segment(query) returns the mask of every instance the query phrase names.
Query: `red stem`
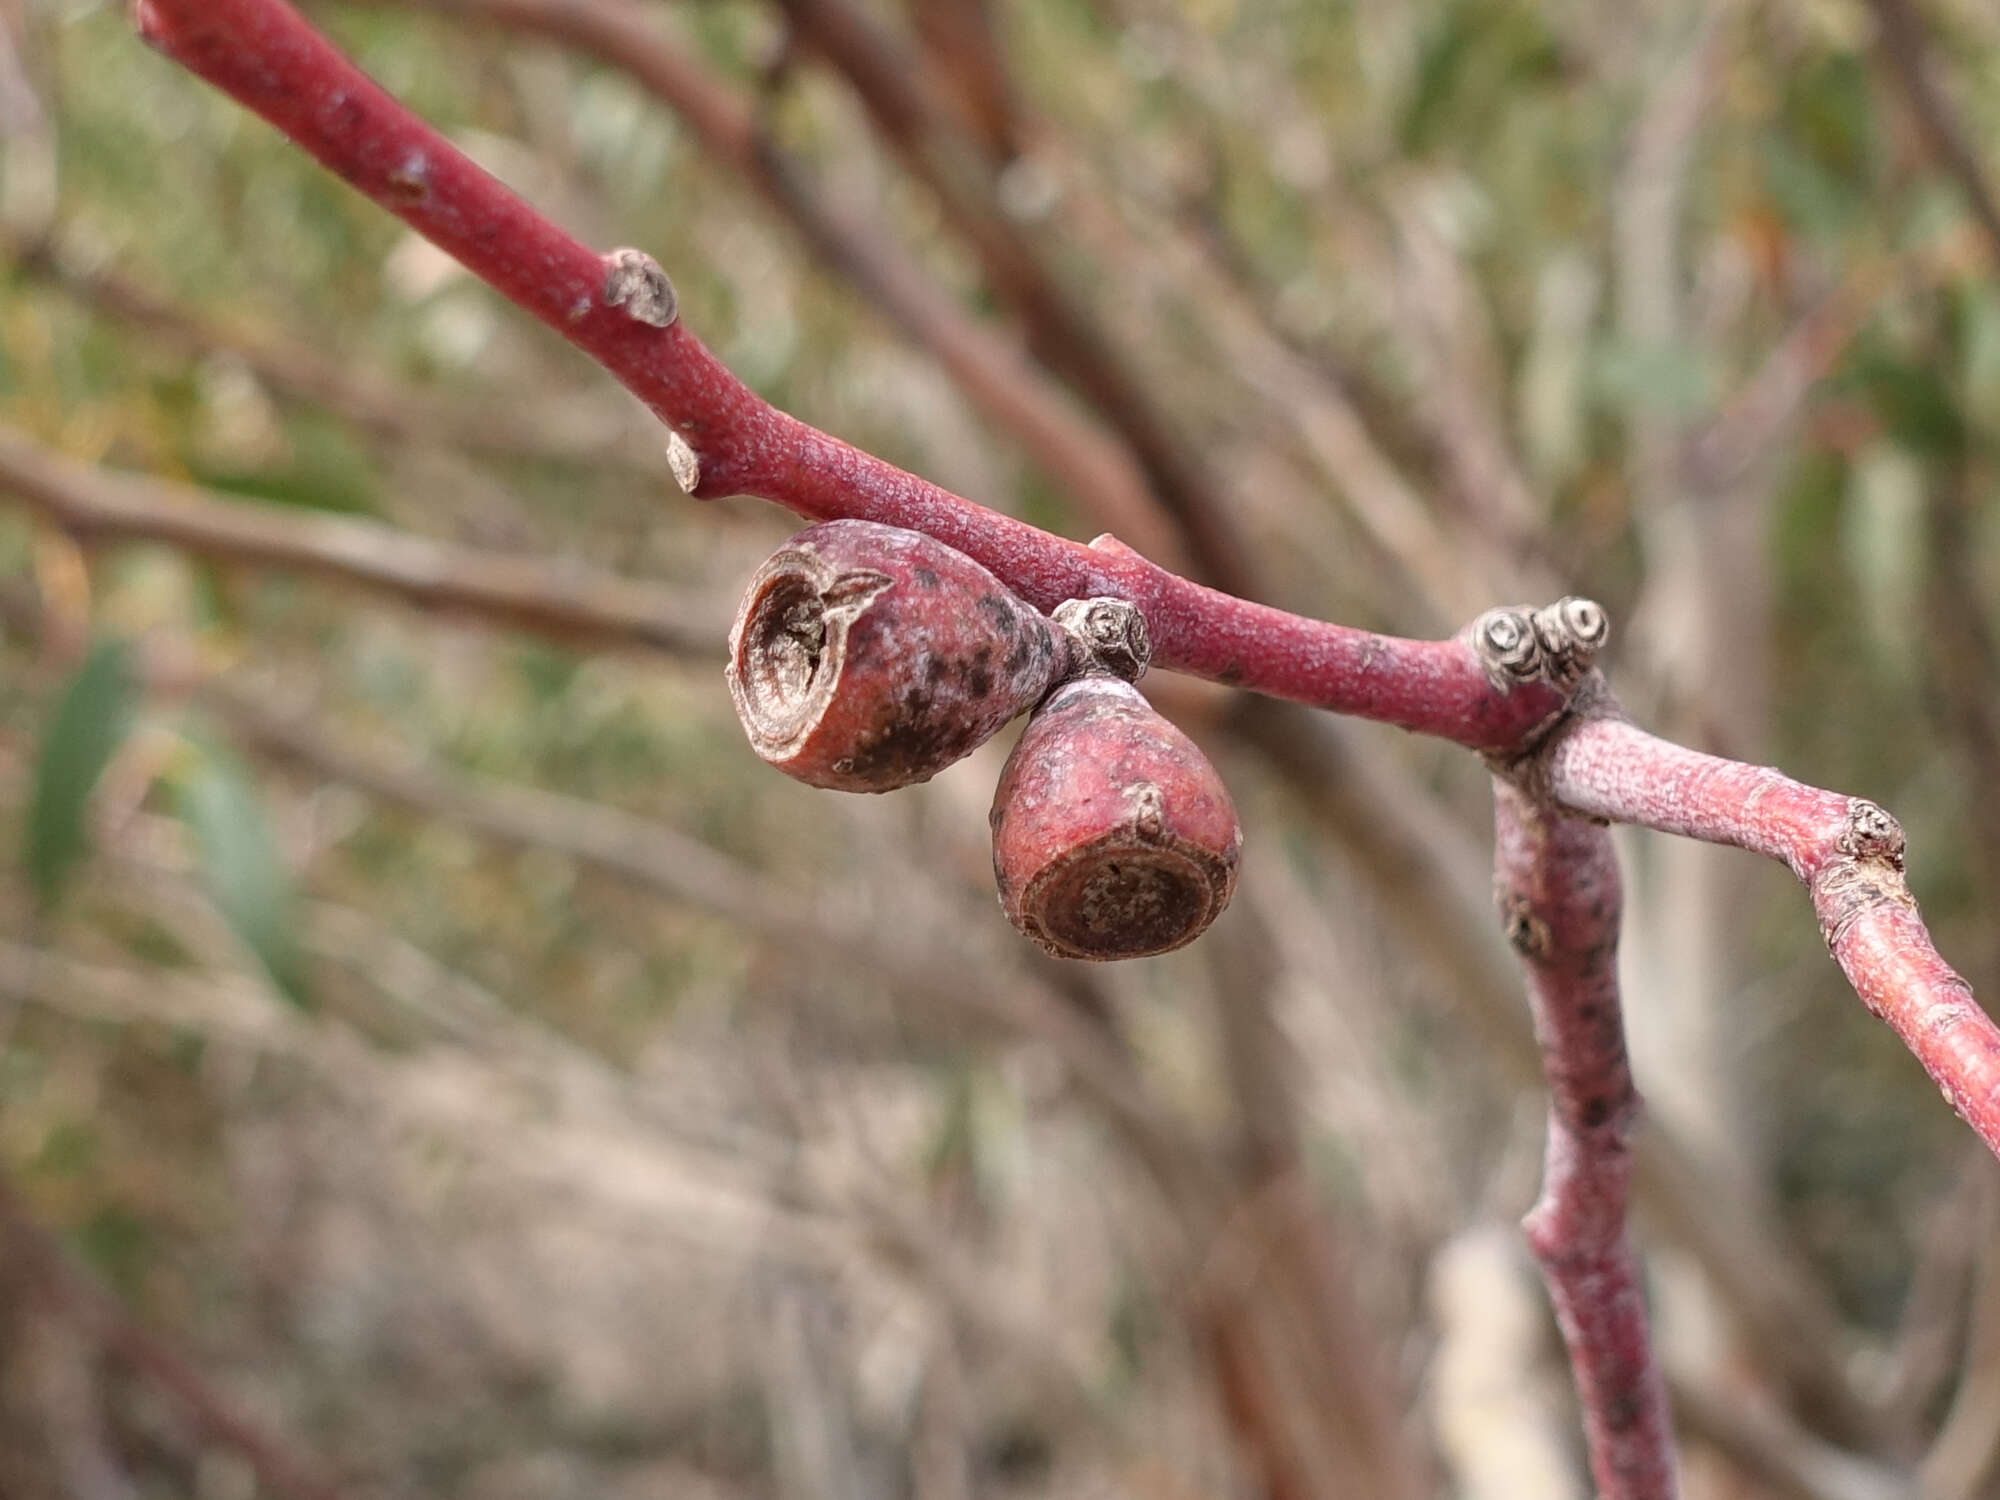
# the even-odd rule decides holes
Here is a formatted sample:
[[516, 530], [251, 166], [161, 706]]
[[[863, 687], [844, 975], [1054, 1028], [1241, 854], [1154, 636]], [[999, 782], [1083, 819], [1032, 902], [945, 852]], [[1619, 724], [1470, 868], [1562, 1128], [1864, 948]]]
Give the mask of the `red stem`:
[[738, 381], [681, 322], [657, 328], [604, 301], [607, 261], [561, 231], [375, 85], [282, 0], [135, 0], [135, 22], [148, 42], [261, 115], [328, 167], [592, 357], [689, 442], [701, 463], [700, 496], [741, 493], [772, 500], [810, 519], [862, 517], [926, 532], [982, 562], [1033, 604], [1046, 610], [1067, 598], [1114, 593], [1138, 603], [1147, 616], [1157, 665], [1442, 737], [1479, 749], [1507, 749], [1560, 708], [1561, 693], [1540, 683], [1495, 689], [1466, 640], [1409, 641], [1309, 620], [1196, 585], [1106, 538], [1090, 546], [1061, 539], [958, 497], [779, 412]]
[[1510, 938], [1523, 965], [1550, 1094], [1543, 1191], [1523, 1226], [1544, 1272], [1576, 1380], [1594, 1477], [1602, 1500], [1671, 1500], [1675, 1493], [1673, 1450], [1665, 1389], [1651, 1349], [1639, 1268], [1625, 1231], [1632, 1162], [1630, 1139], [1640, 1112], [1625, 1049], [1615, 965], [1622, 890], [1609, 836], [1602, 827], [1539, 808], [1505, 781], [1496, 780], [1496, 887]]
[[1798, 783], [1774, 769], [1728, 761], [1664, 741], [1617, 717], [1585, 717], [1564, 734], [1548, 758], [1549, 790], [1557, 805], [1574, 812], [1752, 850], [1784, 862], [1807, 887], [1831, 953], [1866, 1006], [1894, 1029], [1967, 1123], [2000, 1156], [2000, 1031], [1978, 1005], [1969, 986], [1939, 955], [1903, 880], [1903, 832], [1891, 817], [1872, 803]]
[[[779, 412], [738, 381], [679, 321], [659, 328], [605, 299], [611, 262], [563, 233], [372, 83], [281, 0], [133, 0], [138, 29], [159, 49], [254, 110], [330, 168], [596, 360], [686, 441], [699, 461], [698, 495], [756, 494], [814, 520], [855, 517], [921, 530], [975, 558], [1044, 611], [1069, 598], [1114, 593], [1145, 612], [1158, 665], [1514, 756], [1533, 748], [1569, 695], [1545, 678], [1496, 688], [1465, 632], [1441, 643], [1396, 639], [1302, 618], [1195, 585], [1106, 536], [1085, 547], [966, 501]], [[1808, 884], [1828, 945], [1866, 1003], [1891, 1024], [1972, 1125], [2000, 1155], [2000, 1036], [1932, 946], [1903, 883], [1901, 830], [1872, 804], [1805, 787], [1774, 772], [1686, 751], [1634, 729], [1593, 698], [1520, 768], [1534, 795], [1500, 786], [1500, 882], [1524, 954], [1552, 1095], [1547, 1185], [1526, 1227], [1551, 1286], [1577, 1375], [1599, 1485], [1608, 1500], [1659, 1500], [1673, 1492], [1662, 1384], [1649, 1351], [1638, 1274], [1623, 1231], [1635, 1098], [1625, 1060], [1613, 971], [1619, 894], [1605, 833], [1550, 809], [1628, 822], [1756, 850], [1783, 860]]]

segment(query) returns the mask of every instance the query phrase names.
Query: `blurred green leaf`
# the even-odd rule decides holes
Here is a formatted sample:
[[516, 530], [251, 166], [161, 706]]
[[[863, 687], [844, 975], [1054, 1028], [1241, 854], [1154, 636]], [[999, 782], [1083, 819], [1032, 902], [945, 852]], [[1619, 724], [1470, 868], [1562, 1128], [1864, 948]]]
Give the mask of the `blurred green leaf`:
[[1668, 416], [1688, 416], [1706, 409], [1712, 402], [1713, 381], [1700, 352], [1690, 345], [1643, 344], [1614, 339], [1598, 349], [1592, 362], [1593, 383], [1601, 398], [1618, 406], [1629, 406]]
[[1449, 135], [1475, 135], [1493, 113], [1519, 104], [1519, 97], [1538, 84], [1561, 79], [1562, 51], [1543, 17], [1536, 11], [1486, 3], [1462, 3], [1449, 6], [1423, 39], [1398, 134], [1405, 149], [1418, 155], [1439, 145]]
[[153, 1247], [153, 1233], [144, 1220], [123, 1206], [112, 1204], [101, 1208], [73, 1232], [76, 1248], [90, 1265], [124, 1295], [129, 1295], [136, 1288]]
[[311, 1007], [295, 925], [296, 904], [290, 878], [282, 863], [260, 799], [245, 767], [217, 747], [202, 745], [197, 763], [180, 786], [180, 812], [195, 835], [201, 867], [216, 905], [235, 933], [262, 963], [285, 998], [301, 1008]]
[[104, 640], [95, 646], [67, 684], [40, 741], [25, 834], [23, 862], [43, 909], [55, 906], [67, 875], [88, 850], [87, 804], [91, 793], [132, 726], [137, 688], [129, 669], [128, 648], [122, 641]]
[[1787, 138], [1768, 135], [1757, 142], [1756, 152], [1764, 187], [1785, 220], [1806, 235], [1832, 239], [1851, 227], [1860, 208], [1853, 192], [1838, 175]]
[[1954, 458], [1963, 452], [1969, 435], [1957, 401], [1947, 382], [1947, 375], [1922, 362], [1903, 358], [1877, 340], [1859, 350], [1851, 365], [1850, 382], [1877, 413], [1892, 440], [1920, 457]]
[[1833, 52], [1787, 73], [1784, 117], [1796, 141], [1821, 167], [1856, 189], [1864, 187], [1875, 159], [1874, 115], [1867, 68], [1860, 55], [1850, 52]]
[[1924, 551], [1924, 467], [1910, 452], [1892, 443], [1877, 443], [1861, 454], [1851, 468], [1843, 524], [1843, 548], [1867, 629], [1867, 647], [1882, 672], [1903, 676], [1914, 674]]
[[1966, 287], [1961, 311], [1962, 383], [1968, 416], [1984, 428], [2000, 425], [2000, 289], [1980, 281]]
[[199, 454], [189, 454], [190, 468], [199, 481], [211, 488], [271, 503], [344, 514], [378, 515], [378, 483], [371, 455], [335, 420], [317, 412], [296, 414], [286, 427], [288, 458], [282, 463], [248, 470], [204, 465]]
[[1757, 141], [1757, 157], [1765, 187], [1786, 220], [1810, 236], [1832, 238], [1854, 229], [1881, 201], [1874, 190], [1878, 154], [1872, 101], [1866, 67], [1855, 53], [1834, 53], [1786, 73], [1781, 113], [1771, 130]]

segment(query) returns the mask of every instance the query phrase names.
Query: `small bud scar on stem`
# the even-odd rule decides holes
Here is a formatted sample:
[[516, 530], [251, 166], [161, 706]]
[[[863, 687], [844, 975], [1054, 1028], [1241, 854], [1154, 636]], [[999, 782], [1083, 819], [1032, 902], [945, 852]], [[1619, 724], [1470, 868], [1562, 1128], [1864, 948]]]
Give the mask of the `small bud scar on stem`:
[[1080, 670], [1096, 670], [1134, 683], [1145, 673], [1151, 658], [1151, 643], [1143, 613], [1129, 601], [1114, 596], [1067, 600], [1055, 608], [1052, 619], [1074, 639]]
[[701, 474], [699, 459], [685, 437], [677, 431], [669, 429], [666, 444], [666, 455], [670, 472], [684, 494], [693, 497], [699, 489]]
[[677, 295], [668, 276], [652, 257], [637, 249], [619, 248], [605, 256], [606, 272], [601, 296], [606, 305], [623, 308], [634, 320], [656, 328], [666, 328], [675, 322], [678, 310]]

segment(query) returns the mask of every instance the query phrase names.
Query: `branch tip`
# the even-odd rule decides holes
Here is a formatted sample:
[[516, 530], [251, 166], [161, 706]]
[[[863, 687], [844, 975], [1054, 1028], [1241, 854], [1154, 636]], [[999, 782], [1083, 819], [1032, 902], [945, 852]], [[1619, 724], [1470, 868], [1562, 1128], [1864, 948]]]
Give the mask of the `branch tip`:
[[1504, 689], [1510, 682], [1532, 682], [1539, 674], [1541, 653], [1529, 615], [1524, 610], [1510, 607], [1490, 610], [1474, 624], [1474, 644], [1483, 666], [1496, 687]]
[[1609, 614], [1595, 601], [1577, 596], [1569, 596], [1536, 610], [1515, 606], [1496, 608], [1481, 615], [1472, 627], [1472, 644], [1489, 679], [1498, 690], [1540, 681], [1567, 693], [1575, 690], [1610, 637]]

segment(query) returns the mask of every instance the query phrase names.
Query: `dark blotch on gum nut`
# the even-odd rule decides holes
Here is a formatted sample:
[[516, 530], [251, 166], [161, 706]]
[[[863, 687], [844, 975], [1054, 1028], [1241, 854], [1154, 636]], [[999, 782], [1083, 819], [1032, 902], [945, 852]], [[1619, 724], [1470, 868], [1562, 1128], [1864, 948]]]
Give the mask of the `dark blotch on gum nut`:
[[1109, 961], [1168, 952], [1193, 940], [1224, 910], [1234, 891], [1242, 836], [1236, 812], [1219, 775], [1191, 740], [1150, 706], [1133, 685], [1107, 675], [1090, 675], [1060, 686], [1032, 718], [1003, 771], [991, 813], [996, 878], [1003, 908], [1019, 930], [1056, 957]]
[[815, 787], [877, 793], [920, 782], [962, 758], [1043, 696], [1066, 662], [1066, 651], [1053, 626], [974, 560], [923, 534], [868, 521], [841, 520], [815, 526], [797, 535], [762, 565], [748, 587], [732, 630], [727, 677], [737, 713], [757, 754], [777, 768]]

